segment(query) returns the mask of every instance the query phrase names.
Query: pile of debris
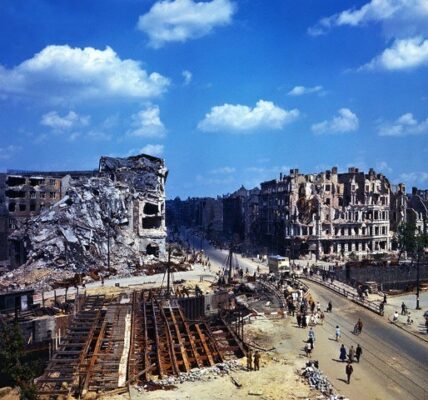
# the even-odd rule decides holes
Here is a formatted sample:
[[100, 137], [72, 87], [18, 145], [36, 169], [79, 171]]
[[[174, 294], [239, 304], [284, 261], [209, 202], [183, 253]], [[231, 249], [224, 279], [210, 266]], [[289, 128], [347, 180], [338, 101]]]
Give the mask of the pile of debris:
[[301, 370], [301, 375], [306, 378], [311, 388], [319, 390], [322, 394], [326, 396], [325, 398], [329, 400], [350, 400], [345, 397], [340, 395], [335, 394], [332, 386], [328, 379], [322, 372], [319, 368], [319, 364], [318, 361], [310, 361], [306, 363], [306, 366]]
[[222, 376], [227, 375], [231, 372], [246, 370], [237, 360], [231, 360], [223, 363], [219, 363], [211, 367], [201, 368], [195, 368], [187, 373], [180, 373], [178, 377], [173, 376], [163, 379], [144, 384], [144, 389], [152, 390], [161, 389], [186, 382], [205, 381], [218, 378]]
[[20, 268], [24, 271], [41, 268], [79, 273], [106, 269], [108, 262], [116, 269], [118, 274], [129, 273], [141, 267], [155, 263], [165, 257], [165, 241], [166, 233], [164, 215], [164, 185], [167, 173], [163, 160], [149, 156], [142, 155], [137, 157], [121, 158], [101, 157], [99, 176], [91, 177], [82, 176], [75, 179], [63, 180], [63, 184], [68, 186], [62, 199], [36, 216], [22, 221], [21, 225], [8, 239], [24, 244], [27, 262]]

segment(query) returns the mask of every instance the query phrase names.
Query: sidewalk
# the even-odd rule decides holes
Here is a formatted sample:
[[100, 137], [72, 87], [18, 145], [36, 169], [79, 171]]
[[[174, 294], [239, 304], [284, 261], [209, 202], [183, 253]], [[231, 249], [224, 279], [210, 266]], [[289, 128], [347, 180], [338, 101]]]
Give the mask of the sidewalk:
[[[428, 309], [428, 292], [420, 292], [420, 310], [415, 310], [416, 302], [416, 297], [414, 293], [388, 297], [385, 307], [385, 316], [395, 325], [415, 335], [428, 342], [428, 336], [425, 325], [425, 319], [423, 315]], [[410, 317], [413, 321], [412, 325], [407, 324], [407, 315], [401, 315], [401, 305], [403, 301], [407, 307]], [[392, 321], [395, 310], [399, 314], [397, 322]]]

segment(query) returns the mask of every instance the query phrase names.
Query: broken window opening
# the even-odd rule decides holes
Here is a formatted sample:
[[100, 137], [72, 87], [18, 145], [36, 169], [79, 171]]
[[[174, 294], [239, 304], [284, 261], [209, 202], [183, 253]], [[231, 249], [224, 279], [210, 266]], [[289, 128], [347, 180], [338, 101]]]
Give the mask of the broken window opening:
[[7, 179], [6, 184], [9, 186], [17, 186], [25, 184], [26, 179], [23, 177], [15, 177], [9, 176]]
[[144, 208], [143, 210], [144, 214], [149, 215], [154, 215], [158, 214], [159, 210], [159, 208], [157, 204], [147, 203], [145, 203]]
[[34, 212], [35, 210], [36, 212], [36, 204], [34, 203], [30, 203], [30, 211]]
[[14, 212], [16, 208], [16, 204], [14, 203], [9, 203], [9, 204], [8, 208], [9, 212]]
[[157, 229], [161, 227], [162, 223], [162, 217], [146, 217], [142, 219], [143, 230], [144, 229]]
[[157, 257], [159, 256], [159, 246], [151, 244], [149, 244], [146, 248], [146, 254], [149, 255], [153, 255]]
[[19, 211], [21, 212], [25, 212], [26, 210], [26, 204], [19, 204]]
[[6, 192], [6, 196], [10, 198], [25, 198], [25, 191], [7, 190]]
[[44, 179], [42, 178], [30, 178], [30, 185], [34, 187], [35, 186], [36, 186], [40, 185], [44, 183]]

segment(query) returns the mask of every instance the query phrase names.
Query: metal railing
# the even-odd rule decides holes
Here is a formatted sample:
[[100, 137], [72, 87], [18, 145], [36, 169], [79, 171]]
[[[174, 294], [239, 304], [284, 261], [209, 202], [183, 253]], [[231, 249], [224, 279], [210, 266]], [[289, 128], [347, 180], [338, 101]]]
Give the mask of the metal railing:
[[328, 288], [333, 291], [337, 293], [346, 297], [352, 301], [382, 316], [384, 315], [383, 303], [380, 302], [370, 301], [361, 296], [334, 283], [328, 282], [329, 281], [324, 281], [316, 276], [305, 275], [300, 278], [309, 280]]

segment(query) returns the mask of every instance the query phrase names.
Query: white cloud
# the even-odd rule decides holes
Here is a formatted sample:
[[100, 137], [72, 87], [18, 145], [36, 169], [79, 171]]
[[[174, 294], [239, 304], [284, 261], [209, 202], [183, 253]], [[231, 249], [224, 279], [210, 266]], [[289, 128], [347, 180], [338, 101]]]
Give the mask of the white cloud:
[[398, 70], [411, 69], [428, 65], [428, 39], [424, 39], [421, 37], [414, 37], [412, 38], [395, 40], [391, 47], [386, 49], [378, 56], [371, 61], [360, 68], [360, 70], [369, 70], [380, 69], [393, 71], [394, 70]]
[[49, 127], [53, 130], [57, 132], [63, 132], [74, 128], [88, 125], [90, 121], [90, 117], [80, 115], [73, 111], [69, 111], [69, 113], [61, 117], [56, 111], [50, 111], [42, 116], [41, 121], [40, 120], [41, 125]]
[[377, 131], [380, 136], [391, 136], [398, 137], [428, 133], [428, 118], [423, 121], [419, 122], [415, 119], [412, 113], [405, 113], [392, 123], [386, 122], [379, 124]]
[[[196, 182], [200, 185], [210, 186], [212, 185], [217, 186], [221, 186], [228, 185], [235, 182], [235, 181], [234, 177], [230, 175], [224, 178], [214, 178], [206, 177], [200, 174], [199, 173], [196, 177]], [[224, 188], [221, 189], [224, 190]]]
[[353, 113], [350, 109], [346, 108], [342, 108], [338, 110], [338, 115], [333, 117], [331, 120], [326, 120], [322, 122], [311, 125], [312, 132], [319, 134], [328, 133], [342, 133], [356, 131], [359, 126], [359, 120], [356, 114]]
[[259, 100], [254, 108], [243, 105], [237, 105], [225, 104], [221, 106], [216, 106], [211, 108], [210, 112], [206, 114], [204, 119], [198, 123], [198, 129], [207, 132], [226, 131], [241, 132], [241, 133], [253, 131], [257, 129], [282, 129], [284, 125], [293, 121], [300, 115], [298, 109], [285, 110], [275, 105], [269, 101]]
[[198, 38], [209, 34], [215, 27], [230, 24], [236, 8], [234, 4], [229, 0], [214, 0], [206, 2], [196, 2], [192, 0], [165, 0], [156, 2], [147, 14], [140, 16], [137, 25], [138, 29], [146, 33], [149, 37], [149, 45], [155, 48], [161, 48], [165, 43], [172, 42], [184, 42], [190, 39]]
[[7, 160], [11, 158], [18, 152], [22, 149], [20, 146], [12, 145], [11, 145], [4, 147], [0, 148], [0, 160]]
[[405, 183], [410, 186], [410, 185], [421, 184], [426, 184], [428, 181], [428, 172], [416, 171], [417, 172], [401, 173], [398, 177], [400, 181]]
[[225, 167], [221, 167], [213, 169], [209, 171], [212, 174], [231, 174], [235, 172], [236, 172], [236, 168], [227, 166], [223, 166]]
[[102, 128], [97, 128], [89, 130], [86, 134], [86, 137], [94, 141], [108, 141], [112, 139], [112, 134], [108, 132], [107, 132], [101, 127]]
[[142, 68], [139, 62], [131, 59], [122, 60], [109, 46], [104, 50], [100, 50], [90, 47], [82, 48], [72, 48], [67, 45], [60, 46], [52, 45], [46, 47], [40, 52], [10, 70], [0, 66], [0, 93], [39, 96], [52, 101], [62, 101], [88, 99], [134, 98], [138, 99], [158, 96], [164, 92], [169, 84], [169, 80], [156, 72], [149, 74]]
[[288, 95], [293, 96], [299, 96], [307, 94], [317, 93], [321, 93], [323, 89], [322, 86], [307, 87], [301, 86], [295, 86], [293, 89], [288, 92]]
[[385, 174], [389, 174], [392, 173], [393, 169], [390, 167], [386, 161], [381, 161], [376, 164], [376, 170]]
[[163, 155], [164, 149], [164, 145], [160, 144], [147, 144], [147, 145], [140, 149], [139, 153], [142, 154], [146, 154], [159, 157]]
[[325, 34], [333, 27], [348, 25], [349, 26], [361, 26], [371, 22], [381, 22], [387, 36], [399, 36], [427, 32], [428, 10], [428, 2], [425, 0], [372, 0], [359, 8], [352, 8], [328, 17], [323, 18], [314, 26], [308, 29], [308, 33], [314, 36]]
[[132, 120], [131, 126], [135, 129], [128, 132], [128, 135], [139, 137], [156, 137], [160, 138], [165, 136], [166, 130], [160, 118], [160, 108], [156, 105], [148, 105], [147, 108], [131, 116]]
[[186, 70], [184, 70], [183, 72], [182, 70], [182, 75], [184, 79], [183, 85], [184, 84], [185, 86], [189, 85], [192, 79], [192, 73], [190, 71]]

